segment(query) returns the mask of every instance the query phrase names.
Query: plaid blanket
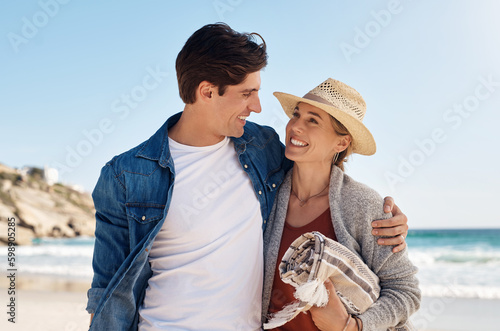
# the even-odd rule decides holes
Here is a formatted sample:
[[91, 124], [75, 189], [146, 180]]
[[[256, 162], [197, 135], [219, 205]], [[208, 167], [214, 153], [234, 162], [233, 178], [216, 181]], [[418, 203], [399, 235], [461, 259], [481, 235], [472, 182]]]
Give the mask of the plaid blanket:
[[[313, 232], [304, 234], [293, 242], [285, 254], [279, 267], [281, 279], [296, 288], [294, 295], [298, 300], [288, 305], [278, 312], [272, 315], [270, 320], [264, 324], [264, 329], [271, 329], [281, 326], [292, 319], [301, 312], [306, 312], [314, 305], [322, 307], [327, 304], [329, 296], [323, 282], [329, 278], [334, 285], [338, 296], [344, 305], [348, 313], [355, 315], [363, 313], [377, 300], [380, 294], [379, 278], [365, 264], [359, 257], [342, 245], [318, 232]], [[414, 329], [409, 321], [404, 326], [388, 330], [409, 331]]]

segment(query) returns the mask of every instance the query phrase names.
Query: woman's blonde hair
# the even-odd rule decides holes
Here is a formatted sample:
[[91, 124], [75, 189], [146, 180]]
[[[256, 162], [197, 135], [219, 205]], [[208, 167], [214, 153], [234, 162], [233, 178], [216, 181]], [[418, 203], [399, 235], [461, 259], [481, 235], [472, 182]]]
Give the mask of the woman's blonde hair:
[[352, 137], [351, 135], [345, 126], [332, 116], [330, 115], [331, 122], [334, 129], [337, 134], [343, 136], [349, 135], [351, 137], [351, 141], [346, 149], [338, 154], [338, 155], [335, 159], [334, 165], [338, 166], [343, 172], [344, 170], [344, 162], [347, 162], [347, 158], [352, 154]]

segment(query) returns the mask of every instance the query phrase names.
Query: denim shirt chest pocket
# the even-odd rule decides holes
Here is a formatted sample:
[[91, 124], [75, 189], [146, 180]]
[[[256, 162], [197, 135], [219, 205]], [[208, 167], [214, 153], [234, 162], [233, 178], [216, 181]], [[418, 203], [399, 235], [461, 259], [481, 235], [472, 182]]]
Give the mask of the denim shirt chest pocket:
[[130, 232], [134, 235], [130, 238], [131, 242], [131, 246], [133, 247], [141, 240], [150, 233], [153, 228], [164, 218], [165, 205], [156, 203], [134, 202], [128, 202], [126, 205], [126, 212], [130, 228], [134, 230]]

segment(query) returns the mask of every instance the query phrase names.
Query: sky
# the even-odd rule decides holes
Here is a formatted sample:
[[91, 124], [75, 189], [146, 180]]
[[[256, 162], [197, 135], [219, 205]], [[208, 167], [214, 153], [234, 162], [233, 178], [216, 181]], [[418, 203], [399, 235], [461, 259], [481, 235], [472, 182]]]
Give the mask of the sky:
[[367, 113], [364, 122], [378, 143], [375, 156], [353, 155], [346, 167], [347, 174], [377, 190], [381, 196], [392, 196], [409, 219], [409, 228], [500, 228], [500, 215], [494, 208], [500, 194], [500, 177], [498, 173], [500, 133], [500, 80], [499, 3], [493, 0], [459, 1], [392, 0], [388, 1], [260, 1], [238, 0], [176, 1], [130, 1], [27, 0], [0, 2], [0, 106], [1, 116], [0, 163], [17, 168], [29, 166], [58, 168], [62, 182], [81, 186], [91, 193], [101, 168], [108, 160], [148, 139], [168, 117], [184, 109], [178, 94], [175, 70], [175, 58], [189, 36], [203, 25], [222, 21], [241, 32], [258, 32], [268, 46], [269, 64], [261, 73], [262, 83], [259, 93], [263, 111], [252, 115], [249, 120], [274, 127], [282, 137], [287, 119], [271, 92], [280, 91], [302, 96], [329, 77], [342, 81], [359, 91], [367, 103]]

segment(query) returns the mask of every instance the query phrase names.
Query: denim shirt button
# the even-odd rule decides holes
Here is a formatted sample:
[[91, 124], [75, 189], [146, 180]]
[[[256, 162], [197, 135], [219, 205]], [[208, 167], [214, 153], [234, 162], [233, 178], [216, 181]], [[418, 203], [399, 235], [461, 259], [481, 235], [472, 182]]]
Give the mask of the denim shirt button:
[[259, 189], [258, 194], [261, 195], [262, 193], [261, 189], [260, 191]]
[[272, 186], [274, 189], [276, 186], [276, 184], [273, 183]]
[[246, 165], [245, 163], [244, 168], [247, 169], [248, 167], [247, 163]]
[[142, 217], [143, 222], [146, 218], [146, 216], [142, 216]]

